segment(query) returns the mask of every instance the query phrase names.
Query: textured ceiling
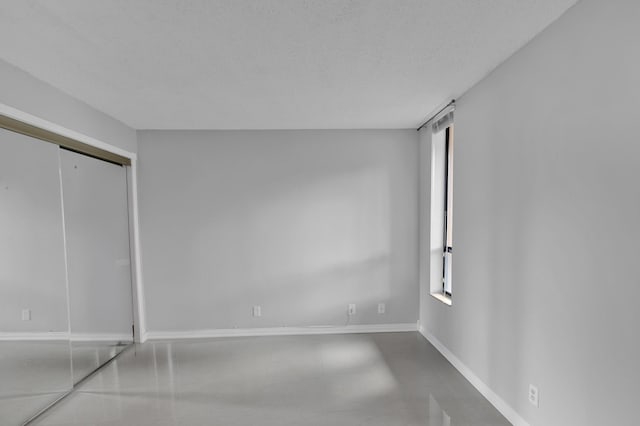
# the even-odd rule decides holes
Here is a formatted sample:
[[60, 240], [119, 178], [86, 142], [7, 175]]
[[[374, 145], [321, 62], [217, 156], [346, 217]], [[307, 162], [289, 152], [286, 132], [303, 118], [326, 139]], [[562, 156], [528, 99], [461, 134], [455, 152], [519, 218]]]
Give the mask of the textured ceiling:
[[574, 4], [573, 0], [137, 0], [1, 0], [0, 5], [0, 57], [36, 77], [138, 129], [309, 129], [342, 128], [411, 128], [419, 124], [430, 112], [449, 98], [465, 91]]

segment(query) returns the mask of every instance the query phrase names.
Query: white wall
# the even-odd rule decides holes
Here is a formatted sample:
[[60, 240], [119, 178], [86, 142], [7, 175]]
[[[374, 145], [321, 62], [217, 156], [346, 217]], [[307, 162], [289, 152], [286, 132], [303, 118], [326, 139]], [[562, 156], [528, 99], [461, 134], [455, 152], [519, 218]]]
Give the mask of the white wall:
[[0, 59], [0, 103], [4, 104], [43, 119], [131, 152], [136, 152], [137, 148], [136, 131], [109, 116], [39, 80], [22, 70]]
[[[637, 137], [640, 120], [640, 3], [633, 1], [610, 1], [583, 0], [459, 100], [455, 122], [453, 307], [448, 307], [428, 296], [421, 295], [421, 320], [427, 332], [432, 334], [467, 367], [532, 425], [629, 425], [638, 423], [640, 339], [640, 284], [638, 264], [640, 233], [640, 144]], [[526, 401], [529, 382], [540, 386], [540, 407], [536, 409]]]
[[[289, 326], [346, 325], [347, 303], [356, 303], [358, 312], [350, 324], [415, 323], [418, 316], [417, 239], [417, 132], [413, 130], [365, 131], [139, 131], [139, 158], [141, 234], [149, 331], [164, 331]], [[251, 306], [262, 305], [262, 318], [252, 318]], [[377, 303], [387, 303], [387, 314], [377, 315]]]

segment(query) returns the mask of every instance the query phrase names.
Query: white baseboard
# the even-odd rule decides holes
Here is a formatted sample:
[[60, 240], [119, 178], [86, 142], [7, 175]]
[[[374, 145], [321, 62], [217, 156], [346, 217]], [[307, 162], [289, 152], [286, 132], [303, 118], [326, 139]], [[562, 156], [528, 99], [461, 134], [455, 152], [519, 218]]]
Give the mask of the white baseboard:
[[132, 341], [133, 339], [132, 334], [104, 333], [90, 334], [92, 333], [72, 333], [70, 339], [73, 342], [103, 342], [126, 341]]
[[67, 332], [2, 332], [0, 335], [0, 341], [61, 341], [84, 342], [96, 342], [119, 341], [132, 341], [132, 334], [126, 334], [100, 333], [93, 334], [89, 333], [73, 333], [71, 334]]
[[518, 413], [499, 396], [487, 385], [469, 368], [448, 349], [434, 336], [427, 331], [423, 327], [419, 327], [419, 332], [447, 359], [474, 387], [511, 423], [515, 426], [530, 426], [528, 422], [523, 419]]
[[65, 341], [69, 340], [69, 332], [0, 332], [0, 341]]
[[402, 332], [417, 331], [417, 327], [415, 323], [407, 324], [379, 324], [365, 325], [331, 326], [289, 327], [259, 328], [213, 329], [209, 330], [177, 331], [149, 331], [142, 337], [146, 340], [196, 339], [201, 338], [230, 337], [280, 336], [287, 335], [310, 335], [333, 334], [373, 333], [390, 332]]

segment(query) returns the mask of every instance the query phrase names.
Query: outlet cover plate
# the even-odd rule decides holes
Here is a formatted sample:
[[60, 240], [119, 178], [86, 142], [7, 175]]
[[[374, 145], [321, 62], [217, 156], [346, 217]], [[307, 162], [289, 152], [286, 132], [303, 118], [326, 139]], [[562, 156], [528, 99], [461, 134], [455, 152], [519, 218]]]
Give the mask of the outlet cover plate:
[[535, 385], [531, 384], [529, 385], [529, 389], [528, 398], [530, 403], [536, 407], [539, 407], [539, 391], [538, 389]]

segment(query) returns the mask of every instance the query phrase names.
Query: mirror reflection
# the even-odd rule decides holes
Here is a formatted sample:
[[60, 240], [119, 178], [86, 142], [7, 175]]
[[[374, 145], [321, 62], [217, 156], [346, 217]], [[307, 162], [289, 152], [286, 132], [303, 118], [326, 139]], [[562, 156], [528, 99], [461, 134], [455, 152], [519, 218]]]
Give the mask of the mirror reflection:
[[133, 342], [133, 325], [126, 168], [121, 166], [62, 149], [56, 145], [0, 128], [0, 417], [2, 425], [21, 425], [52, 403], [67, 394], [80, 381]]
[[129, 242], [126, 169], [121, 166], [66, 150], [60, 150], [60, 157], [69, 286], [71, 343], [73, 359], [73, 378], [76, 383], [113, 357], [121, 350], [133, 341], [131, 278], [129, 255]]

